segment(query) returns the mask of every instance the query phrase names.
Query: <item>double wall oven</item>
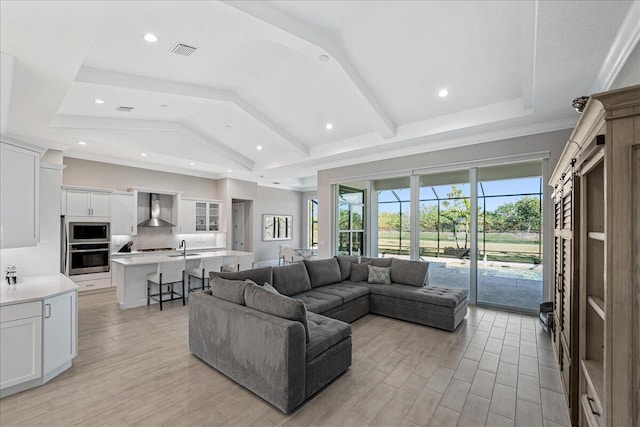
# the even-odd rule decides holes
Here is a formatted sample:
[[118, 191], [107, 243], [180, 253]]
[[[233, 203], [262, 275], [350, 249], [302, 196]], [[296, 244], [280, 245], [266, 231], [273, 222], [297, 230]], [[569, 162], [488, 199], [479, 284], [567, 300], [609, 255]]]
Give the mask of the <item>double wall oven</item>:
[[68, 259], [69, 265], [69, 275], [75, 275], [93, 273], [106, 272], [110, 271], [110, 224], [102, 222], [70, 222], [68, 227], [69, 233]]

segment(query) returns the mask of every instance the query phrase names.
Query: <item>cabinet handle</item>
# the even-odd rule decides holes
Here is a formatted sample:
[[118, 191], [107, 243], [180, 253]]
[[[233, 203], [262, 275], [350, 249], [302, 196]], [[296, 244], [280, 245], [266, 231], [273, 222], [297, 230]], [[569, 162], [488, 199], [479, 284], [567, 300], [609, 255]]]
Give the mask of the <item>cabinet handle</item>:
[[45, 303], [45, 314], [46, 312], [45, 318], [50, 318], [51, 316], [51, 304], [47, 303], [46, 305]]
[[133, 226], [131, 226], [131, 231], [133, 234]]
[[587, 395], [587, 399], [590, 409], [593, 415], [600, 416], [600, 414], [598, 411], [594, 410], [593, 405], [594, 399]]

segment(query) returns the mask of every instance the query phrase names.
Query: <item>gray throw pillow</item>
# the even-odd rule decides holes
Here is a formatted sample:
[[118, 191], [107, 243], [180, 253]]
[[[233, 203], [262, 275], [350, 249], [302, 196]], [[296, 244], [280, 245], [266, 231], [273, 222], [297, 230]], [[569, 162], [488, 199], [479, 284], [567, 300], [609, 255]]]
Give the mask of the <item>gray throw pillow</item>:
[[358, 264], [354, 262], [351, 266], [351, 272], [350, 281], [354, 282], [367, 281], [369, 272], [368, 273], [368, 268], [371, 264], [368, 262]]
[[301, 323], [304, 327], [306, 335], [306, 343], [310, 339], [306, 308], [303, 301], [282, 295], [275, 294], [267, 290], [263, 287], [255, 285], [246, 285], [244, 296], [246, 302], [246, 306], [262, 312]]
[[242, 280], [249, 279], [258, 284], [261, 285], [266, 282], [272, 283], [272, 267], [261, 267], [263, 268], [258, 268], [236, 272], [220, 272], [210, 271], [210, 278], [215, 277], [221, 277], [225, 279], [234, 280]]
[[368, 268], [368, 283], [374, 284], [391, 285], [390, 271], [390, 267], [378, 267], [369, 265]]
[[351, 263], [359, 264], [359, 256], [347, 256], [341, 255], [343, 256], [337, 256], [335, 257], [338, 262], [341, 274], [341, 281], [349, 280], [351, 273]]
[[218, 298], [241, 305], [245, 305], [244, 292], [247, 283], [242, 280], [229, 280], [218, 277], [211, 277], [211, 289], [212, 295]]
[[393, 258], [391, 266], [391, 281], [394, 283], [402, 284], [419, 287], [428, 286], [428, 273], [429, 263], [422, 261], [413, 261]]
[[263, 286], [263, 290], [264, 289], [274, 294], [280, 295], [280, 294], [273, 286], [266, 282], [265, 282]]
[[338, 283], [342, 280], [340, 268], [338, 262], [335, 258], [328, 258], [330, 259], [316, 260], [304, 260], [304, 264], [307, 270], [312, 288]]

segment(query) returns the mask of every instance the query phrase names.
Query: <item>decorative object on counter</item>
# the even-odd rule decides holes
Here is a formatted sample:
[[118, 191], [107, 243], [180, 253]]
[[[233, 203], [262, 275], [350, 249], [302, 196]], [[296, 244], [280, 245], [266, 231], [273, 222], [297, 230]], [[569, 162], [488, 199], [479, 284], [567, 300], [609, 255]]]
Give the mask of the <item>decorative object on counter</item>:
[[13, 285], [17, 284], [17, 265], [13, 264], [14, 265], [7, 265], [6, 270], [6, 279], [8, 284], [10, 285], [15, 284]]
[[576, 98], [572, 100], [572, 107], [581, 115], [583, 111], [586, 106], [586, 105], [590, 98], [589, 96], [582, 96]]
[[128, 242], [117, 251], [120, 253], [130, 253], [133, 243], [133, 241], [130, 241]]
[[281, 215], [265, 214], [263, 217], [263, 241], [286, 240], [292, 240], [292, 215]]
[[147, 249], [138, 249], [138, 252], [160, 252], [173, 251], [177, 249], [172, 248], [149, 248]]

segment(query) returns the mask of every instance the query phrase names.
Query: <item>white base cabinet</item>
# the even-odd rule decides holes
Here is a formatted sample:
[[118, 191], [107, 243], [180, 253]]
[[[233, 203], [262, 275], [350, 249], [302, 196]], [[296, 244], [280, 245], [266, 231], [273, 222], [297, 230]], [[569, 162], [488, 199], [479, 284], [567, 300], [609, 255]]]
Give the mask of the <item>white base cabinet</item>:
[[18, 283], [16, 291], [8, 292], [4, 283], [2, 287], [0, 314], [0, 397], [4, 397], [44, 384], [71, 366], [72, 360], [77, 354], [77, 286], [63, 275], [48, 275], [46, 276], [33, 276], [33, 283]]

